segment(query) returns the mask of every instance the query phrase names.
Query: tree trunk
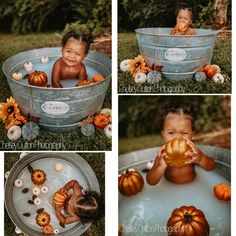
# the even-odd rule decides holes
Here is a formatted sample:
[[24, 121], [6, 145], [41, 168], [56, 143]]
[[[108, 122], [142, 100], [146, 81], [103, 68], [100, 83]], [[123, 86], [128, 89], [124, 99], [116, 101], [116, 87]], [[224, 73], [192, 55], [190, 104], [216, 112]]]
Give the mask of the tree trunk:
[[227, 14], [228, 0], [213, 0], [213, 5], [214, 13], [215, 24], [217, 28], [221, 28], [227, 24]]

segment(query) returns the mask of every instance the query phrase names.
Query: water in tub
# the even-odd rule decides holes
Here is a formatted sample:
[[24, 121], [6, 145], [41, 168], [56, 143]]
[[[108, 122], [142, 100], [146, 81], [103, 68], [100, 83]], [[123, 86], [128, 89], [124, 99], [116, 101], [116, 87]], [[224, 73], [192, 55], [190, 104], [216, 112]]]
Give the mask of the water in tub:
[[[47, 194], [42, 193], [38, 196], [42, 201], [39, 206], [33, 205], [28, 203], [28, 200], [32, 199], [32, 188], [37, 186], [31, 181], [31, 175], [27, 167], [22, 170], [18, 177], [22, 179], [24, 183], [23, 187], [19, 188], [14, 188], [13, 194], [13, 198], [15, 209], [21, 220], [27, 225], [31, 228], [37, 231], [42, 232], [42, 228], [36, 224], [35, 218], [37, 214], [37, 209], [43, 208], [50, 215], [51, 219], [51, 225], [55, 228], [59, 228], [60, 232], [64, 232], [74, 227], [78, 223], [74, 223], [66, 225], [64, 229], [60, 226], [58, 220], [54, 214], [54, 210], [52, 206], [52, 197], [55, 192], [59, 189], [63, 187], [69, 180], [76, 179], [85, 189], [89, 187], [88, 186], [82, 174], [78, 169], [69, 162], [60, 159], [59, 161], [55, 158], [47, 158], [47, 160], [43, 159], [37, 160], [30, 164], [35, 169], [42, 169], [46, 173], [47, 177], [46, 182], [43, 184], [48, 187], [49, 190]], [[55, 164], [59, 162], [64, 166], [61, 172], [57, 172], [54, 168]], [[29, 188], [29, 191], [26, 193], [22, 193], [22, 189]], [[31, 215], [28, 217], [24, 217], [22, 214], [27, 212]]]
[[[230, 236], [230, 201], [225, 202], [217, 199], [214, 195], [213, 188], [216, 184], [223, 182], [228, 182], [225, 178], [219, 175], [215, 171], [208, 172], [198, 167], [196, 167], [197, 176], [193, 182], [187, 184], [179, 185], [174, 184], [168, 181], [163, 177], [157, 186], [149, 186], [146, 181], [143, 190], [138, 194], [129, 197], [119, 194], [119, 224], [121, 224], [123, 228], [122, 236], [128, 235], [141, 236], [145, 235], [154, 236], [166, 236], [167, 232], [166, 228], [167, 222], [173, 210], [184, 205], [192, 205], [203, 211], [210, 226], [210, 236]], [[135, 166], [135, 169], [141, 173], [146, 166]], [[144, 180], [145, 180], [147, 174], [142, 173]]]
[[[37, 70], [38, 71], [42, 71], [46, 73], [48, 77], [48, 84], [51, 84], [51, 77], [53, 65], [54, 63], [58, 58], [49, 57], [51, 58], [47, 64], [44, 64], [37, 60], [38, 61], [31, 60], [31, 61], [33, 64], [33, 71]], [[89, 79], [90, 81], [94, 74], [99, 74], [99, 72], [94, 68], [88, 62], [87, 64], [86, 59], [83, 63], [85, 64], [88, 77], [88, 81]], [[75, 84], [80, 80], [76, 79], [69, 79], [67, 80], [62, 80], [60, 81], [64, 88], [76, 87], [75, 86]], [[23, 65], [17, 70], [25, 76], [27, 73]], [[26, 79], [24, 79], [20, 81], [22, 83], [28, 85], [28, 80]]]

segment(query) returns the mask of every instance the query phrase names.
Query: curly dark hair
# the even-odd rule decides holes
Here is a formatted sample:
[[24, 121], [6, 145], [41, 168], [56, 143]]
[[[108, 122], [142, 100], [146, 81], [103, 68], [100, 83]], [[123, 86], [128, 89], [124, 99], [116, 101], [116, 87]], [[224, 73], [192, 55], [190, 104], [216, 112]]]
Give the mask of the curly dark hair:
[[161, 125], [161, 130], [163, 130], [164, 126], [164, 124], [166, 117], [169, 113], [171, 113], [179, 115], [185, 115], [190, 117], [191, 119], [192, 126], [192, 130], [196, 129], [195, 128], [194, 124], [196, 119], [196, 114], [193, 108], [194, 107], [188, 106], [173, 106], [169, 107], [166, 107], [163, 112], [162, 114]]
[[189, 12], [191, 16], [192, 19], [193, 17], [193, 12], [192, 8], [191, 8], [186, 5], [182, 5], [178, 6], [175, 12], [176, 17], [177, 17], [180, 11], [180, 10], [184, 10]]
[[97, 192], [93, 191], [85, 191], [84, 198], [81, 199], [77, 201], [76, 206], [76, 213], [77, 215], [80, 219], [83, 224], [85, 223], [92, 222], [93, 222], [99, 219], [104, 216], [104, 204], [101, 197]]
[[62, 46], [64, 47], [69, 39], [72, 38], [73, 38], [84, 43], [86, 47], [85, 52], [86, 50], [86, 54], [88, 52], [90, 45], [93, 41], [94, 40], [93, 36], [92, 36], [88, 34], [84, 34], [82, 35], [77, 33], [73, 30], [72, 30], [70, 31], [69, 31], [63, 36], [62, 41]]

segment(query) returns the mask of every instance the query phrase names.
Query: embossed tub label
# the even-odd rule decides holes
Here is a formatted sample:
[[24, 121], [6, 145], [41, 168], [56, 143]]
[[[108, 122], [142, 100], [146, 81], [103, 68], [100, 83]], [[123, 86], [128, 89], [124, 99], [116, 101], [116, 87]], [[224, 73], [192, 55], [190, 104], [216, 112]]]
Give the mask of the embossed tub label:
[[184, 50], [180, 48], [172, 48], [168, 49], [165, 53], [166, 60], [167, 59], [171, 61], [181, 61], [185, 59], [187, 55], [185, 50]]
[[63, 102], [53, 101], [48, 101], [44, 103], [41, 106], [42, 110], [46, 113], [54, 115], [59, 115], [64, 114], [68, 112], [70, 108], [69, 105]]

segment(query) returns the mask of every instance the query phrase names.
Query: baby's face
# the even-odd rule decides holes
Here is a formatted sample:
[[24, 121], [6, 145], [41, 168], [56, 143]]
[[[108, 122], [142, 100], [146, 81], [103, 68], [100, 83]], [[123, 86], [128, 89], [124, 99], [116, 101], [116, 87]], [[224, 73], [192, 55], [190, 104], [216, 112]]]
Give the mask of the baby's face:
[[178, 137], [183, 137], [183, 138], [191, 140], [192, 138], [193, 131], [192, 130], [192, 124], [191, 119], [189, 116], [180, 114], [169, 113], [166, 117], [164, 121], [164, 124], [162, 134], [163, 137], [165, 142], [166, 143], [171, 140]]
[[189, 27], [191, 25], [192, 21], [192, 19], [190, 11], [181, 9], [178, 14], [177, 18], [177, 22], [175, 23], [179, 24], [181, 24], [179, 23], [186, 25], [184, 26]]
[[86, 48], [84, 44], [73, 38], [70, 38], [65, 45], [62, 50], [62, 59], [67, 65], [72, 67], [80, 64], [84, 58], [86, 54]]

